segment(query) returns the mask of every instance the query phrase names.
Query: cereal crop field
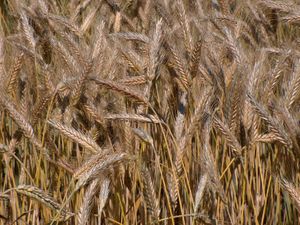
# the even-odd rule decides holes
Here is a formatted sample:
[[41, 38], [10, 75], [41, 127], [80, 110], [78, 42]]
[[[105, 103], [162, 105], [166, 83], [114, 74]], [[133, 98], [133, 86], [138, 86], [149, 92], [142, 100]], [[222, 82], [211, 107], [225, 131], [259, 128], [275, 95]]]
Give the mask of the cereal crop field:
[[0, 225], [152, 225], [244, 224], [251, 225], [275, 224], [290, 225], [300, 223], [300, 137], [300, 2], [296, 0], [0, 0]]

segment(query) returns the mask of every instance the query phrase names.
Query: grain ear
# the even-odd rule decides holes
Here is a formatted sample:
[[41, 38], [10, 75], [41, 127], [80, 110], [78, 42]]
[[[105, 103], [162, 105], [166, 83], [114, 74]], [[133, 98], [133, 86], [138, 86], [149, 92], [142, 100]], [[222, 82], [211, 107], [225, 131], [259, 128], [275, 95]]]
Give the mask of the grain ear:
[[55, 128], [59, 130], [64, 134], [76, 142], [77, 142], [89, 150], [94, 153], [98, 153], [103, 151], [102, 150], [98, 144], [90, 137], [78, 131], [71, 127], [69, 127], [58, 122], [53, 120], [49, 120], [48, 123]]
[[93, 207], [93, 200], [97, 192], [98, 192], [100, 180], [96, 179], [95, 180], [91, 182], [86, 191], [84, 196], [83, 201], [79, 210], [78, 217], [78, 224], [83, 225], [87, 224]]
[[[61, 208], [61, 206], [53, 197], [46, 193], [42, 190], [34, 186], [28, 185], [20, 185], [14, 189], [19, 193], [29, 197], [57, 211]], [[74, 214], [66, 210], [62, 210], [60, 219], [64, 220], [68, 220], [70, 217], [74, 215]]]
[[143, 166], [142, 170], [141, 170], [143, 185], [143, 192], [147, 208], [150, 214], [153, 219], [153, 221], [155, 221], [159, 219], [160, 211], [158, 199], [157, 199], [155, 191], [153, 182], [151, 176], [147, 167]]

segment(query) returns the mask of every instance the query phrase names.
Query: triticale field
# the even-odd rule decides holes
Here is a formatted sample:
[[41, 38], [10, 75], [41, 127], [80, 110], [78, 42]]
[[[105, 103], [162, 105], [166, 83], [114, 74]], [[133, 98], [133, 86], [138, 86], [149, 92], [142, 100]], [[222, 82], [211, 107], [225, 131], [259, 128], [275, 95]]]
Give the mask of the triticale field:
[[300, 123], [300, 0], [0, 0], [0, 224], [7, 225], [218, 225], [261, 225], [265, 224], [280, 225], [300, 224]]

